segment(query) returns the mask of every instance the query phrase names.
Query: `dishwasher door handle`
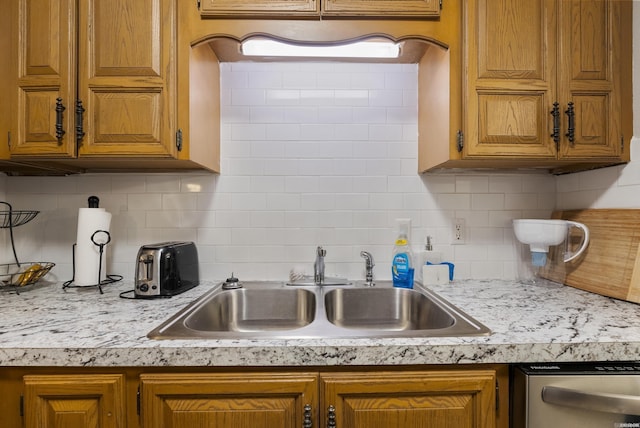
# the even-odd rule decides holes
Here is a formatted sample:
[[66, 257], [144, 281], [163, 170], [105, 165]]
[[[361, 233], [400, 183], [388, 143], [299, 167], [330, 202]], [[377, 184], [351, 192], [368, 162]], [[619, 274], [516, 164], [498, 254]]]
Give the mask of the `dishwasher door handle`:
[[616, 414], [633, 415], [640, 415], [640, 396], [608, 393], [586, 392], [567, 388], [552, 386], [544, 386], [542, 389], [542, 400], [546, 403], [589, 410]]

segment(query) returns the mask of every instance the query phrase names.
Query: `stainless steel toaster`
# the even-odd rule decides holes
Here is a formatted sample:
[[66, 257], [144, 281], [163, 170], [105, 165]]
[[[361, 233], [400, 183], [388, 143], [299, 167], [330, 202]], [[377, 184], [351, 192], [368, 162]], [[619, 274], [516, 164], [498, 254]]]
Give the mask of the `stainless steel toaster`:
[[134, 293], [136, 297], [151, 297], [176, 295], [194, 287], [199, 284], [199, 267], [197, 249], [193, 242], [171, 241], [154, 244], [143, 245], [138, 252], [136, 265]]

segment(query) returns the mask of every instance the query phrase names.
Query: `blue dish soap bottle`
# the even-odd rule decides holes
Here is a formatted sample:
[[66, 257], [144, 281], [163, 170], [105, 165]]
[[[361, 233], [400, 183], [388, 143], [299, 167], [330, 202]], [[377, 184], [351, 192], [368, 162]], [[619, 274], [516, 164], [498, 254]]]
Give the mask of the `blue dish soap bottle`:
[[397, 219], [398, 233], [395, 243], [393, 252], [392, 269], [392, 279], [394, 287], [409, 288], [413, 288], [414, 276], [413, 256], [409, 240], [409, 234], [411, 223], [411, 219]]

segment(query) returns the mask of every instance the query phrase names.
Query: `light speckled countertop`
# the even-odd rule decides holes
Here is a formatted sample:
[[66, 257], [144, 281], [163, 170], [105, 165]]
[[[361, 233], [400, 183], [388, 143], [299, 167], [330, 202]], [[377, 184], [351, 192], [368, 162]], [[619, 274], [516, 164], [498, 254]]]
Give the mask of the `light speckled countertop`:
[[132, 288], [130, 281], [105, 286], [103, 296], [95, 289], [64, 289], [58, 284], [44, 284], [19, 294], [0, 292], [0, 366], [313, 366], [494, 363], [566, 361], [615, 361], [640, 359], [640, 305], [619, 301], [552, 283], [530, 285], [498, 280], [467, 280], [430, 288], [491, 329], [491, 336], [458, 338], [256, 340], [150, 340], [145, 335], [187, 304], [212, 288], [215, 283], [207, 282], [174, 298], [151, 300], [129, 300], [119, 298], [119, 293]]

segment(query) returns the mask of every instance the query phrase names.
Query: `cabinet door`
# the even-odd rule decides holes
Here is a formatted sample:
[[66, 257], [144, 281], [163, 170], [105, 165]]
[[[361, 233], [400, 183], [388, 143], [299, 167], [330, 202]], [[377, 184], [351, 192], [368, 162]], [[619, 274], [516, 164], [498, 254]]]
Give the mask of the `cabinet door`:
[[556, 27], [555, 0], [478, 0], [465, 2], [466, 8], [467, 31], [465, 39], [467, 77], [466, 96], [467, 101], [463, 158], [493, 157], [538, 158], [556, 159], [557, 155], [555, 143], [551, 137], [553, 123], [550, 111], [555, 100], [555, 63]]
[[245, 0], [241, 1], [233, 0], [202, 0], [200, 10], [202, 16], [206, 17], [247, 15], [266, 16], [272, 15], [283, 16], [301, 16], [318, 17], [320, 9], [320, 0]]
[[322, 16], [328, 16], [332, 15], [341, 16], [387, 16], [437, 17], [440, 13], [440, 0], [323, 0], [322, 7]]
[[176, 127], [175, 102], [176, 59], [174, 54], [176, 35], [175, 0], [112, 0], [108, 1], [88, 0], [79, 2], [79, 55], [78, 98], [85, 110], [82, 122], [84, 135], [78, 139], [80, 157], [131, 156], [176, 156], [175, 134]]
[[[495, 392], [496, 380], [495, 372], [491, 370], [403, 372], [339, 373], [321, 375], [322, 401], [322, 411], [320, 417], [327, 423], [320, 426], [335, 426], [344, 428], [494, 428], [496, 423], [495, 412]], [[329, 414], [329, 405], [336, 409], [334, 414]]]
[[631, 14], [631, 2], [590, 0], [564, 0], [559, 2], [560, 37], [558, 98], [564, 111], [569, 109], [569, 102], [573, 103], [574, 117], [570, 123], [567, 114], [563, 114], [563, 126], [561, 134], [560, 159], [617, 157], [621, 154], [622, 124], [621, 78], [622, 50], [622, 39], [626, 38], [627, 47], [631, 45], [630, 34], [625, 34], [624, 25], [620, 23], [624, 14]]
[[75, 100], [76, 62], [75, 25], [75, 2], [71, 0], [19, 0], [18, 5], [18, 47], [17, 70], [18, 76], [16, 120], [17, 120], [17, 134], [11, 138], [10, 146], [11, 156], [39, 156], [74, 157], [76, 153], [75, 136], [73, 130], [73, 107]]
[[259, 374], [255, 373], [240, 373], [236, 374], [141, 374], [142, 392], [141, 416], [144, 428], [186, 428], [201, 427], [232, 428], [241, 427], [264, 428], [300, 428], [308, 418], [316, 425], [317, 415], [305, 414], [305, 405], [315, 406], [317, 402], [317, 374], [298, 373], [294, 374], [280, 373]]
[[122, 375], [25, 375], [24, 380], [25, 396], [24, 401], [25, 415], [25, 428], [124, 428], [125, 413], [124, 388], [124, 379]]

